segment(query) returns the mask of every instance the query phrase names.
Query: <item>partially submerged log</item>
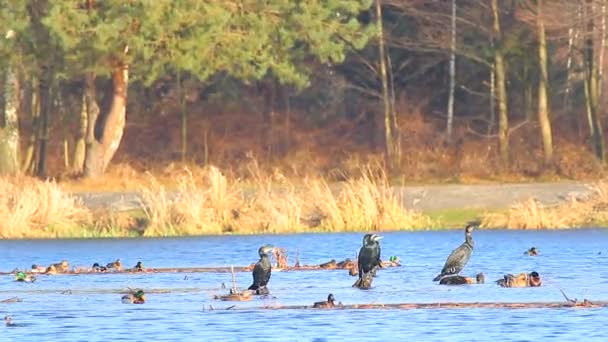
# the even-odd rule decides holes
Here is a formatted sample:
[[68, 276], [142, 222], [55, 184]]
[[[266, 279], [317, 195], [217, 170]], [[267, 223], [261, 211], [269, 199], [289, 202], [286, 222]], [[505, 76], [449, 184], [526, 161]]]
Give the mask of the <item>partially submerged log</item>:
[[[520, 309], [543, 308], [549, 309], [570, 308], [591, 308], [608, 307], [608, 301], [592, 302], [586, 299], [581, 302], [531, 302], [525, 303], [503, 302], [465, 302], [427, 303], [405, 303], [383, 304], [358, 304], [342, 305], [334, 307], [333, 309], [399, 309], [406, 310], [429, 309], [464, 309], [469, 308], [473, 309], [486, 308]], [[295, 310], [312, 309], [313, 305], [293, 305], [287, 306], [271, 305], [261, 307], [258, 309], [273, 310]], [[235, 309], [241, 309], [252, 310], [252, 307], [234, 308]]]
[[251, 301], [253, 292], [249, 290], [239, 291], [236, 282], [236, 278], [233, 265], [231, 267], [232, 281], [232, 286], [228, 295], [218, 295], [214, 296], [214, 299], [218, 299], [224, 301]]
[[[181, 267], [147, 268], [144, 270], [127, 269], [121, 270], [108, 270], [107, 272], [85, 271], [80, 270], [76, 271], [71, 270], [53, 275], [90, 275], [101, 274], [105, 275], [112, 274], [134, 274], [163, 273], [227, 273], [231, 272], [231, 268], [227, 266], [212, 266], [210, 267]], [[312, 271], [350, 269], [349, 267], [341, 268], [324, 268], [319, 265], [301, 265], [297, 267], [291, 266], [280, 268], [273, 267], [272, 271]], [[248, 266], [240, 266], [234, 267], [234, 272], [251, 272], [254, 266], [250, 265]], [[15, 270], [7, 272], [0, 272], [0, 275], [5, 275], [16, 274]], [[46, 273], [38, 273], [27, 270], [23, 272], [30, 275], [31, 273], [44, 275]], [[399, 267], [396, 265], [392, 266], [390, 265], [384, 267]]]

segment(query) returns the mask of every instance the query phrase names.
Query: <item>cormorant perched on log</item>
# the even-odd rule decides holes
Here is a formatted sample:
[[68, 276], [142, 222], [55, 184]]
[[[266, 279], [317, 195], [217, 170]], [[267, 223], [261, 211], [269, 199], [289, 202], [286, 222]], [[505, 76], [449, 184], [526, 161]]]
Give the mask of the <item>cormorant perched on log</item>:
[[474, 227], [475, 226], [471, 223], [466, 226], [465, 231], [465, 241], [458, 248], [454, 249], [448, 257], [442, 270], [441, 273], [434, 278], [433, 281], [438, 281], [445, 276], [450, 275], [457, 275], [465, 266], [468, 262], [471, 256], [472, 252], [474, 248], [474, 242], [472, 238], [472, 232]]
[[270, 259], [270, 255], [273, 250], [272, 246], [265, 245], [259, 248], [258, 253], [260, 257], [259, 261], [255, 265], [252, 273], [253, 277], [253, 283], [248, 289], [256, 292], [256, 294], [268, 294], [268, 291], [266, 287], [270, 279], [271, 275], [271, 269], [272, 267]]
[[384, 237], [374, 234], [366, 234], [363, 239], [363, 245], [360, 250], [358, 256], [358, 264], [359, 278], [353, 286], [360, 287], [364, 284], [362, 280], [369, 277], [369, 285], [371, 285], [371, 278], [374, 272], [377, 267], [383, 267], [381, 259], [381, 250], [379, 241]]

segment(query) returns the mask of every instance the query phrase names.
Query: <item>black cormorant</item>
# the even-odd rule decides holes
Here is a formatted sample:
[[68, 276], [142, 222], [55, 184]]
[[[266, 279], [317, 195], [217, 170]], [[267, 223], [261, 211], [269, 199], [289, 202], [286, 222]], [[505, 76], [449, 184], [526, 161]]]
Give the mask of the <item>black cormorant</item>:
[[441, 273], [434, 278], [433, 281], [438, 281], [443, 277], [447, 275], [457, 275], [465, 266], [468, 262], [471, 256], [472, 252], [474, 248], [474, 242], [472, 238], [472, 232], [474, 228], [473, 224], [468, 224], [465, 229], [465, 241], [458, 248], [454, 249], [448, 257], [442, 270]]
[[247, 289], [256, 291], [256, 294], [266, 294], [267, 292], [266, 286], [270, 280], [271, 274], [271, 267], [270, 255], [273, 250], [272, 246], [265, 245], [259, 248], [258, 253], [260, 257], [259, 261], [255, 265], [252, 273], [253, 277], [253, 284]]
[[370, 277], [374, 274], [376, 267], [382, 267], [380, 241], [383, 237], [373, 234], [365, 234], [363, 241], [363, 245], [360, 250], [358, 256], [358, 272], [359, 278], [354, 285], [358, 287], [362, 286], [362, 280], [369, 275]]
[[333, 294], [329, 294], [327, 300], [328, 301], [315, 302], [313, 306], [313, 308], [331, 308], [335, 307], [335, 299]]

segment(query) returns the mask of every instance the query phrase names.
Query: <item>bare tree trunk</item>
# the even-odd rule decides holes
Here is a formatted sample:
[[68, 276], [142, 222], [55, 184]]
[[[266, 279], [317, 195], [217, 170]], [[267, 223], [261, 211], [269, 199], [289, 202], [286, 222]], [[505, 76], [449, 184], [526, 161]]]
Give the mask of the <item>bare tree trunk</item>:
[[[487, 127], [487, 132], [488, 136], [493, 130], [496, 120], [495, 106], [496, 98], [496, 91], [495, 68], [495, 63], [490, 70], [490, 119], [489, 123]], [[490, 45], [493, 50], [494, 48], [494, 42], [493, 37], [490, 41]]]
[[456, 8], [457, 10], [456, 0], [452, 0], [451, 27], [451, 41], [450, 52], [449, 75], [450, 79], [449, 92], [447, 114], [447, 118], [446, 139], [448, 144], [451, 144], [452, 138], [454, 107], [455, 76], [455, 63], [456, 41]]
[[547, 46], [544, 20], [542, 16], [542, 0], [537, 0], [537, 29], [539, 48], [539, 63], [540, 75], [538, 95], [538, 118], [540, 127], [540, 131], [543, 145], [544, 159], [544, 163], [549, 166], [552, 162], [553, 156], [552, 133], [551, 124], [549, 117], [548, 106], [548, 75]]
[[604, 83], [603, 79], [604, 59], [604, 52], [606, 44], [606, 0], [602, 0], [601, 11], [601, 32], [599, 57], [598, 80], [599, 78], [598, 89], [598, 100], [602, 95], [603, 83]]
[[179, 105], [181, 120], [181, 146], [180, 153], [182, 162], [185, 162], [187, 157], [187, 145], [188, 133], [187, 124], [188, 122], [187, 117], [186, 102], [181, 76], [181, 72], [177, 70], [177, 81], [176, 79], [177, 87], [177, 94]]
[[523, 88], [524, 106], [524, 110], [526, 118], [531, 121], [534, 116], [533, 103], [533, 83], [531, 79], [530, 66], [530, 58], [528, 53], [524, 53], [523, 58], [523, 76], [524, 84]]
[[40, 99], [39, 86], [37, 78], [33, 76], [31, 87], [31, 116], [32, 120], [31, 127], [31, 132], [29, 137], [28, 144], [25, 154], [24, 160], [22, 164], [22, 172], [33, 174], [35, 173], [36, 148], [37, 136], [39, 128], [40, 106]]
[[[86, 91], [84, 91], [82, 97], [81, 111], [79, 118], [79, 124], [78, 131], [76, 137], [76, 141], [75, 146], [73, 151], [72, 164], [71, 166], [72, 170], [79, 173], [83, 171], [84, 164], [86, 153], [86, 140], [87, 132], [88, 114]], [[85, 87], [86, 90], [86, 84]]]
[[52, 71], [49, 66], [43, 66], [42, 75], [39, 81], [40, 103], [40, 123], [38, 133], [38, 158], [36, 170], [37, 176], [43, 178], [47, 176], [46, 163], [47, 154], [48, 134], [48, 124], [52, 103], [52, 91], [51, 87]]
[[87, 106], [89, 110], [89, 124], [87, 128], [87, 151], [85, 159], [84, 172], [84, 177], [99, 177], [104, 173], [120, 144], [124, 130], [126, 109], [128, 78], [128, 65], [117, 65], [112, 73], [113, 89], [113, 95], [111, 107], [105, 115], [98, 116], [91, 113], [95, 106], [89, 101], [89, 97], [94, 94], [88, 85]]
[[0, 118], [0, 175], [13, 175], [18, 174], [20, 170], [19, 157], [19, 134], [18, 117], [20, 100], [20, 86], [17, 74], [14, 68], [8, 67], [6, 71], [4, 93], [5, 104], [2, 115]]
[[383, 29], [383, 20], [382, 15], [381, 0], [376, 0], [376, 8], [377, 24], [379, 32], [378, 44], [380, 63], [380, 73], [382, 85], [382, 94], [384, 110], [385, 142], [385, 156], [388, 167], [391, 168], [395, 165], [395, 142], [393, 129], [394, 125], [393, 121], [393, 117], [390, 104], [390, 96], [388, 86], [388, 79], [386, 57]]
[[599, 71], [597, 63], [595, 62], [594, 39], [595, 27], [593, 15], [593, 0], [586, 0], [587, 7], [587, 28], [585, 42], [585, 60], [586, 66], [585, 70], [586, 86], [586, 100], [590, 122], [590, 130], [592, 133], [593, 144], [597, 158], [604, 162], [605, 160], [605, 148], [602, 127], [599, 112], [598, 104], [599, 100], [598, 87], [598, 75]]
[[499, 151], [502, 162], [504, 166], [507, 166], [509, 162], [509, 129], [507, 99], [506, 80], [505, 63], [502, 48], [502, 33], [500, 23], [500, 17], [497, 0], [492, 0], [493, 26], [493, 30], [497, 46], [494, 50], [494, 57], [496, 76], [497, 97], [499, 114], [499, 122], [498, 135]]

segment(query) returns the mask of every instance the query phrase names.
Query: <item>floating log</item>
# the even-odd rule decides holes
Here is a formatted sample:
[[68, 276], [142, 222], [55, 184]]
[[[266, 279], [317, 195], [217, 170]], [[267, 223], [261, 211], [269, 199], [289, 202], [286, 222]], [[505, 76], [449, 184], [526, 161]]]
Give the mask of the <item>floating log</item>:
[[3, 299], [5, 300], [0, 300], [0, 303], [11, 303], [22, 302], [23, 300], [21, 298], [17, 297], [10, 297], [12, 298]]
[[[60, 272], [51, 275], [97, 275], [120, 274], [139, 274], [162, 273], [230, 273], [232, 268], [224, 266], [211, 267], [175, 267], [153, 268], [147, 268], [143, 271], [131, 269], [117, 270], [113, 270], [105, 272], [87, 271], [74, 271]], [[304, 265], [296, 267], [292, 266], [281, 268], [273, 267], [272, 272], [285, 271], [316, 271], [339, 270], [344, 270], [348, 268], [334, 268], [332, 269], [324, 268], [319, 265]], [[248, 266], [240, 266], [234, 267], [234, 272], [251, 272], [253, 269], [253, 265]], [[46, 275], [45, 273], [33, 272], [27, 270], [23, 272], [29, 274], [42, 275]], [[15, 274], [15, 271], [4, 272], [0, 272], [0, 275], [8, 275]], [[389, 266], [384, 267], [400, 267], [396, 265]]]
[[[457, 302], [435, 303], [406, 303], [384, 304], [353, 304], [347, 305], [337, 304], [333, 309], [396, 309], [407, 310], [430, 309], [460, 309], [469, 308], [473, 309], [486, 308], [522, 309], [543, 308], [549, 309], [570, 308], [591, 308], [608, 307], [608, 301], [604, 301], [592, 302], [586, 299], [580, 302], [529, 302], [525, 303], [503, 302]], [[313, 305], [293, 305], [287, 306], [275, 305], [261, 306], [257, 309], [270, 310], [294, 310], [313, 309]], [[240, 309], [252, 310], [252, 307], [235, 308], [235, 310]]]
[[218, 299], [224, 301], [250, 301], [252, 298], [252, 291], [248, 290], [243, 291], [239, 291], [236, 282], [236, 278], [233, 265], [231, 267], [232, 281], [232, 286], [229, 294], [225, 295], [218, 295], [214, 296], [214, 299]]

